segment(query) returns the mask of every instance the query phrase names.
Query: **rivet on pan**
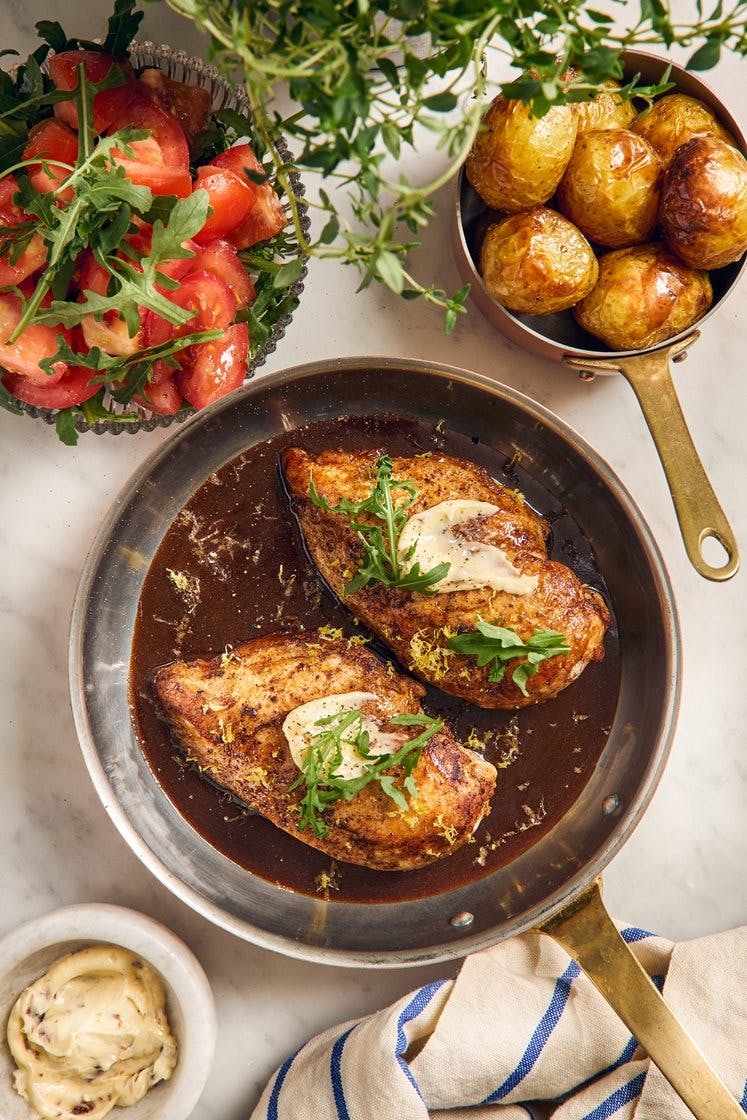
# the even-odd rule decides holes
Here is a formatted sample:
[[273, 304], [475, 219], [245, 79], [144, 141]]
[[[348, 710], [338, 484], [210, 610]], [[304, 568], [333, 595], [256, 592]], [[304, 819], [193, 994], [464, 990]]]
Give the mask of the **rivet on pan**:
[[450, 919], [450, 925], [456, 928], [460, 928], [469, 927], [474, 921], [474, 915], [469, 912], [463, 911], [453, 915]]
[[594, 380], [596, 376], [594, 372], [587, 370], [581, 370], [578, 375], [579, 379], [583, 382], [590, 382]]
[[602, 810], [607, 815], [612, 815], [620, 806], [621, 800], [618, 794], [612, 794], [605, 798], [602, 803]]
[[688, 355], [688, 351], [682, 351], [682, 352], [673, 357], [672, 360], [675, 363], [681, 363], [686, 359]]

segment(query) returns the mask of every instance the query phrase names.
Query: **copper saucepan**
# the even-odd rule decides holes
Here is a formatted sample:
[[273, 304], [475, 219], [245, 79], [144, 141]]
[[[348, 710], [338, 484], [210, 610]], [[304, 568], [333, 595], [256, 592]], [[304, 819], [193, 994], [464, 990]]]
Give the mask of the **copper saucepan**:
[[[460, 957], [530, 928], [545, 931], [558, 940], [588, 973], [700, 1120], [738, 1120], [743, 1115], [625, 945], [602, 905], [597, 878], [636, 826], [651, 798], [667, 759], [679, 703], [680, 647], [676, 610], [662, 558], [636, 506], [607, 464], [562, 421], [518, 392], [471, 372], [421, 362], [363, 358], [323, 362], [280, 372], [250, 384], [196, 416], [165, 441], [136, 472], [109, 512], [89, 555], [73, 610], [70, 649], [70, 686], [75, 723], [90, 775], [108, 814], [136, 854], [163, 884], [214, 923], [261, 946], [322, 964], [395, 967]], [[129, 706], [129, 665], [140, 596], [146, 574], [168, 527], [196, 490], [233, 457], [279, 434], [334, 417], [379, 414], [410, 416], [435, 427], [447, 416], [449, 428], [510, 457], [520, 450], [524, 467], [569, 513], [593, 548], [614, 608], [621, 652], [621, 684], [607, 741], [586, 786], [566, 814], [517, 858], [479, 879], [423, 898], [370, 904], [333, 901], [285, 890], [243, 869], [202, 838], [177, 811], [152, 773], [134, 734]]]
[[[634, 390], [662, 462], [689, 560], [701, 575], [716, 582], [733, 577], [739, 568], [738, 548], [732, 530], [705, 473], [679, 403], [668, 363], [681, 361], [700, 333], [692, 328], [644, 351], [612, 352], [577, 324], [570, 312], [541, 316], [514, 314], [496, 302], [484, 286], [477, 267], [481, 227], [487, 209], [462, 172], [458, 176], [452, 225], [455, 256], [461, 277], [471, 285], [470, 298], [492, 325], [515, 344], [534, 354], [579, 370], [582, 379], [589, 380], [599, 373], [621, 372]], [[747, 152], [744, 133], [727, 109], [699, 78], [672, 63], [672, 78], [679, 90], [706, 103], [736, 139], [743, 152]], [[639, 73], [647, 84], [659, 81], [669, 61], [638, 51], [625, 52], [626, 78]], [[747, 258], [711, 273], [714, 295], [712, 307], [700, 321], [704, 322], [723, 301], [747, 269]], [[705, 560], [702, 549], [707, 538], [716, 538], [726, 553], [725, 563], [717, 567]]]

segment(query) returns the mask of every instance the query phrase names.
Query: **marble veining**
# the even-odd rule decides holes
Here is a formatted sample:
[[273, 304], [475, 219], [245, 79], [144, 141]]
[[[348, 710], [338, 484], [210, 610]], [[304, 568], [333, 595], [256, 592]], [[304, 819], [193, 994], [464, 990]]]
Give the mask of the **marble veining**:
[[[82, 438], [77, 449], [64, 448], [46, 424], [2, 413], [0, 548], [1, 705], [4, 717], [0, 772], [0, 838], [2, 897], [0, 934], [52, 907], [80, 901], [116, 902], [152, 914], [184, 938], [206, 968], [218, 1005], [218, 1049], [213, 1072], [192, 1120], [244, 1120], [271, 1071], [304, 1040], [324, 1026], [366, 1014], [425, 981], [456, 972], [456, 964], [387, 971], [334, 969], [284, 958], [242, 942], [190, 911], [147, 872], [116, 831], [93, 790], [78, 747], [68, 701], [67, 668], [69, 613], [86, 553], [102, 518], [131, 473], [168, 433]], [[530, 395], [568, 421], [608, 462], [632, 493], [663, 553], [680, 611], [684, 656], [683, 701], [671, 759], [640, 827], [605, 873], [605, 896], [613, 914], [677, 940], [727, 928], [747, 921], [744, 729], [747, 723], [745, 571], [723, 586], [703, 581], [687, 562], [656, 453], [632, 392], [621, 376], [599, 377], [592, 385], [505, 342], [473, 311], [444, 339], [438, 315], [421, 302], [405, 303], [377, 286], [355, 296], [356, 276], [338, 266], [312, 264], [302, 305], [266, 371], [320, 358], [367, 353], [439, 360], [479, 371]], [[742, 368], [747, 336], [745, 284], [706, 324], [701, 338], [675, 376], [684, 410], [703, 460], [740, 544], [747, 554], [747, 442], [744, 437], [747, 385]], [[86, 35], [101, 34], [108, 6], [94, 0], [58, 0], [53, 13], [39, 0], [6, 0], [0, 8], [0, 43], [27, 52], [34, 44], [34, 22], [49, 16]], [[412, 265], [420, 276], [436, 275], [445, 289], [460, 286], [448, 241], [449, 187], [438, 196], [439, 213]], [[198, 53], [202, 43], [189, 24], [160, 4], [147, 9], [144, 35]], [[707, 80], [744, 121], [744, 63], [726, 55]]]

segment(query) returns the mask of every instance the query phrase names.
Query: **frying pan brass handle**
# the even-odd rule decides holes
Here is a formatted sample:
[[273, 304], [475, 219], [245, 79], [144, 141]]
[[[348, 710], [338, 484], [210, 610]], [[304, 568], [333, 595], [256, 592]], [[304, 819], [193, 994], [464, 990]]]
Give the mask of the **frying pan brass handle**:
[[[706, 475], [686, 423], [670, 372], [669, 360], [685, 352], [686, 348], [700, 335], [695, 331], [685, 339], [664, 349], [623, 357], [589, 360], [566, 356], [566, 364], [582, 369], [613, 368], [622, 373], [633, 388], [652, 436], [665, 472], [688, 557], [699, 574], [714, 581], [724, 581], [735, 575], [739, 567], [738, 547], [730, 526]], [[723, 566], [713, 566], [706, 561], [702, 552], [703, 542], [709, 538], [715, 538], [727, 553], [727, 559]]]
[[688, 1033], [675, 1017], [617, 930], [602, 901], [600, 880], [597, 879], [584, 893], [558, 914], [544, 922], [539, 929], [557, 941], [580, 966], [597, 987], [698, 1120], [744, 1120], [742, 1109], [704, 1057]]

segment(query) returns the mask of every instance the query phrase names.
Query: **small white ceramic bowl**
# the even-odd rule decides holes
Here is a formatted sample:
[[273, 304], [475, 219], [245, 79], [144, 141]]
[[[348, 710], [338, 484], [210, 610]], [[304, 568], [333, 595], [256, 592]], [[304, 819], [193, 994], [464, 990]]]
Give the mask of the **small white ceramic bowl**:
[[1, 1120], [38, 1120], [37, 1115], [13, 1089], [12, 1076], [15, 1066], [6, 1042], [7, 1018], [19, 994], [61, 956], [93, 944], [113, 944], [132, 951], [152, 965], [163, 980], [167, 998], [167, 1016], [178, 1045], [178, 1063], [171, 1079], [155, 1086], [135, 1105], [115, 1109], [111, 1115], [124, 1120], [188, 1120], [203, 1090], [212, 1063], [216, 1036], [216, 1014], [213, 996], [204, 971], [192, 952], [167, 928], [143, 914], [118, 906], [92, 903], [70, 906], [48, 913], [21, 926], [0, 940], [0, 1112]]

